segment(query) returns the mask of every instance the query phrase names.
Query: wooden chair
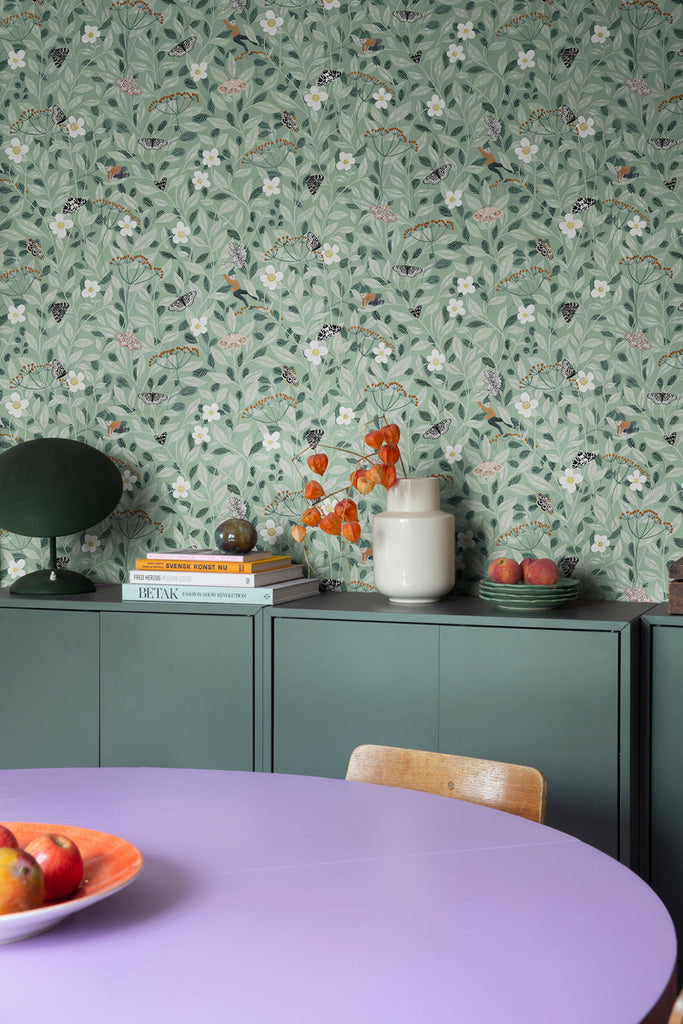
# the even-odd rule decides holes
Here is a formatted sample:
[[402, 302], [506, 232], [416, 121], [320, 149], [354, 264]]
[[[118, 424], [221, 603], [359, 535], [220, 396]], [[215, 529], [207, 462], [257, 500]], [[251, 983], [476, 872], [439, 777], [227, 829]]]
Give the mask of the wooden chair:
[[668, 1024], [683, 1024], [683, 990], [681, 990], [671, 1011], [671, 1013], [668, 1019]]
[[377, 745], [361, 745], [354, 749], [349, 760], [346, 779], [417, 790], [489, 806], [543, 823], [545, 815], [547, 784], [545, 776], [536, 768], [448, 754]]

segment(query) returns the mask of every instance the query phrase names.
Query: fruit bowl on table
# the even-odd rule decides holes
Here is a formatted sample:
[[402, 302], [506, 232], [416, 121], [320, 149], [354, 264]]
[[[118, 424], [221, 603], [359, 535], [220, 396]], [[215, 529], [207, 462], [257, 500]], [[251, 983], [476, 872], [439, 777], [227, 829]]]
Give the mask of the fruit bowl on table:
[[84, 866], [83, 881], [71, 898], [60, 901], [46, 903], [36, 909], [0, 915], [0, 945], [34, 936], [53, 927], [70, 915], [116, 893], [131, 883], [142, 871], [143, 859], [137, 848], [127, 841], [106, 833], [74, 826], [24, 822], [3, 822], [13, 833], [22, 849], [32, 840], [45, 833], [58, 833], [71, 839], [80, 849]]
[[533, 585], [520, 582], [515, 584], [496, 583], [488, 579], [481, 579], [479, 586], [479, 597], [494, 604], [503, 610], [530, 611], [541, 611], [559, 607], [577, 599], [579, 587], [578, 581], [564, 578], [554, 584], [542, 585]]

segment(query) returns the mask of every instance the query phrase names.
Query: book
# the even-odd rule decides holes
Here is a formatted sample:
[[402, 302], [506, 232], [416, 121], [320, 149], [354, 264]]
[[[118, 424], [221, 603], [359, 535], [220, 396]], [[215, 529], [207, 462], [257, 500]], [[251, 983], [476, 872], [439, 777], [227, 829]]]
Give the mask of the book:
[[130, 583], [194, 586], [233, 587], [259, 587], [273, 583], [277, 583], [301, 577], [303, 573], [303, 565], [289, 565], [276, 570], [264, 572], [231, 574], [222, 572], [200, 571], [196, 572], [186, 571], [176, 572], [170, 571], [130, 570], [129, 575]]
[[228, 562], [219, 560], [181, 558], [176, 560], [169, 558], [140, 558], [136, 560], [135, 569], [139, 570], [187, 572], [221, 572], [233, 574], [266, 571], [291, 565], [292, 561], [291, 556], [277, 556], [272, 558], [253, 561]]
[[252, 550], [243, 554], [223, 552], [219, 549], [201, 549], [187, 548], [160, 552], [152, 552], [148, 551], [146, 557], [150, 559], [157, 559], [177, 561], [208, 561], [236, 563], [261, 561], [268, 559], [290, 558], [284, 555], [280, 556], [274, 555], [272, 551], [264, 551]]
[[192, 602], [271, 605], [275, 605], [319, 594], [319, 579], [313, 578], [294, 580], [268, 586], [251, 588], [247, 587], [212, 587], [126, 583], [121, 584], [121, 601], [135, 601], [169, 603], [188, 603]]

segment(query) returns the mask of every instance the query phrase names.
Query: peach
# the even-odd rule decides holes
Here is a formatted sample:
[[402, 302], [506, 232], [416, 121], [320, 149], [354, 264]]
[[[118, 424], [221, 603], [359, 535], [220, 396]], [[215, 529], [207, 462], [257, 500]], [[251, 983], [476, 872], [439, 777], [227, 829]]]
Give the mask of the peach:
[[553, 560], [546, 558], [535, 559], [528, 568], [525, 582], [530, 585], [553, 585], [557, 583], [560, 577], [560, 571], [556, 564]]
[[490, 563], [488, 569], [488, 574], [491, 580], [497, 583], [515, 584], [519, 582], [522, 576], [522, 570], [520, 565], [513, 559], [506, 557], [499, 557]]
[[520, 562], [520, 566], [522, 570], [522, 582], [527, 582], [527, 573], [529, 566], [536, 560], [531, 556], [527, 556]]

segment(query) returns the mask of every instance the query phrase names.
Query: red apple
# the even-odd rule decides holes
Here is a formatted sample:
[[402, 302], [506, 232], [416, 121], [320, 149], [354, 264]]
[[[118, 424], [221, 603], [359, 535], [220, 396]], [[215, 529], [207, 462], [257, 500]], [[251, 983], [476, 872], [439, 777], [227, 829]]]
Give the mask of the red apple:
[[83, 862], [79, 849], [71, 839], [63, 835], [52, 833], [46, 833], [31, 840], [25, 848], [25, 852], [30, 853], [41, 867], [45, 885], [45, 899], [50, 901], [64, 899], [72, 895], [81, 884], [83, 877]]
[[4, 825], [0, 824], [0, 848], [8, 847], [13, 848], [18, 848], [18, 843], [13, 833]]
[[36, 909], [42, 905], [44, 898], [44, 881], [42, 871], [33, 856], [28, 852], [9, 847], [1, 847], [0, 852], [0, 915]]
[[527, 556], [520, 562], [520, 566], [522, 570], [522, 582], [527, 583], [527, 573], [529, 567], [535, 560], [532, 556]]
[[515, 560], [505, 557], [499, 557], [491, 562], [488, 568], [488, 574], [491, 580], [497, 583], [513, 584], [518, 583], [522, 575], [522, 571], [520, 566]]
[[535, 559], [528, 568], [525, 582], [530, 585], [552, 585], [556, 584], [560, 577], [560, 571], [554, 561], [546, 558]]

